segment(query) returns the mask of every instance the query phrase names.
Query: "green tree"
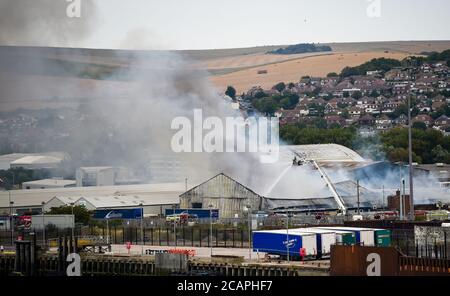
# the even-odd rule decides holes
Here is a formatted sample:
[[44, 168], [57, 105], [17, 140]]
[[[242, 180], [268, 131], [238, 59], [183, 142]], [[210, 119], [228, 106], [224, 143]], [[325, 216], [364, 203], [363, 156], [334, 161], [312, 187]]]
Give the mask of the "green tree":
[[370, 94], [369, 95], [370, 97], [374, 97], [375, 98], [381, 95], [380, 94], [377, 90], [372, 90]]
[[352, 95], [352, 98], [357, 100], [361, 98], [362, 97], [362, 93], [358, 91], [356, 93], [355, 91]]
[[226, 95], [232, 98], [233, 99], [237, 98], [236, 97], [236, 91], [234, 87], [230, 86], [228, 86], [226, 91], [225, 94]]
[[[79, 205], [77, 205], [73, 207], [73, 213], [75, 216], [75, 222], [77, 223], [81, 223], [84, 225], [88, 225], [90, 221], [92, 214], [91, 212], [87, 210], [85, 206]], [[72, 213], [72, 206], [60, 206], [62, 207], [52, 208], [51, 209], [47, 214], [54, 215], [71, 215]]]
[[259, 111], [269, 116], [273, 116], [276, 110], [278, 110], [278, 105], [276, 101], [272, 98], [268, 97], [269, 98], [263, 98], [259, 100], [254, 100], [253, 106]]
[[425, 130], [427, 129], [427, 125], [423, 122], [417, 121], [418, 122], [414, 122], [412, 126], [415, 129]]
[[284, 82], [280, 82], [276, 84], [273, 88], [277, 90], [277, 91], [281, 93], [282, 92], [286, 89], [286, 84]]
[[398, 116], [402, 115], [402, 114], [407, 116], [408, 114], [408, 106], [405, 104], [401, 104], [403, 105], [398, 106], [394, 111], [392, 114], [394, 118], [398, 117]]
[[450, 152], [442, 147], [441, 145], [437, 145], [432, 151], [433, 161], [436, 163], [446, 163], [450, 164]]

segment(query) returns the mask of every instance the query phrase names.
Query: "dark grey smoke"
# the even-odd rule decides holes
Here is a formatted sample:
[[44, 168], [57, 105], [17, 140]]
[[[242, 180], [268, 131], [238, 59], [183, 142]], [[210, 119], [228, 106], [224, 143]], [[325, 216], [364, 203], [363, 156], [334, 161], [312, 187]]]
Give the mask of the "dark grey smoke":
[[0, 0], [0, 45], [52, 46], [63, 46], [70, 47], [75, 46], [81, 40], [89, 36], [92, 27], [96, 22], [96, 18], [97, 10], [93, 0], [81, 0], [81, 18], [69, 18], [66, 13], [67, 6], [71, 3], [64, 0]]

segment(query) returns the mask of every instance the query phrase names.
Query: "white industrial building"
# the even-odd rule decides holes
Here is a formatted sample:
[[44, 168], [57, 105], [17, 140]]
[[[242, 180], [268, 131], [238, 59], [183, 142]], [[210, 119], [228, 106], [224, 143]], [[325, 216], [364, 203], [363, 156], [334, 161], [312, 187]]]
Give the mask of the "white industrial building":
[[31, 170], [46, 169], [55, 169], [59, 167], [64, 159], [56, 157], [45, 155], [33, 155], [31, 156], [26, 156], [11, 162], [10, 167], [13, 168], [22, 168]]
[[18, 190], [6, 191], [0, 192], [0, 215], [10, 213], [10, 206], [9, 199], [12, 203], [11, 208], [12, 213], [36, 212], [47, 211], [52, 207], [58, 207], [63, 205], [78, 204], [85, 204], [89, 209], [104, 208], [127, 208], [138, 207], [141, 202], [144, 208], [144, 214], [148, 215], [157, 214], [167, 208], [179, 204], [179, 197], [185, 190], [185, 184], [181, 183], [168, 183], [164, 184], [150, 184], [94, 187], [78, 187], [64, 188], [42, 189]]
[[76, 182], [78, 187], [101, 186], [113, 186], [115, 178], [115, 171], [114, 167], [82, 167], [76, 170]]
[[74, 180], [67, 180], [54, 178], [52, 179], [46, 179], [33, 181], [25, 182], [22, 183], [22, 188], [27, 190], [34, 189], [41, 189], [60, 188], [75, 187], [76, 185], [76, 181]]
[[67, 155], [62, 152], [51, 152], [47, 153], [36, 154], [30, 153], [18, 153], [3, 155], [0, 156], [0, 170], [7, 170], [11, 168], [22, 168], [34, 170], [39, 169], [51, 169], [58, 168], [65, 159], [66, 159]]
[[134, 177], [132, 173], [129, 169], [121, 167], [112, 167], [106, 166], [104, 167], [82, 167], [76, 170], [76, 184], [78, 187], [101, 186], [127, 185], [132, 184], [137, 184], [141, 181]]

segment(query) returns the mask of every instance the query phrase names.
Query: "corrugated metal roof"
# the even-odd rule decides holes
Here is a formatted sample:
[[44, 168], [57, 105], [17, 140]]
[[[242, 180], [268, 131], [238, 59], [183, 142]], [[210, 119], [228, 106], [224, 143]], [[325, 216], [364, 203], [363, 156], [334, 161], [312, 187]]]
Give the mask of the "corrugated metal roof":
[[41, 180], [40, 180], [25, 182], [21, 185], [24, 187], [25, 187], [29, 185], [42, 186], [63, 186], [76, 185], [76, 181], [74, 180], [53, 179], [43, 179]]
[[64, 159], [51, 156], [38, 155], [34, 155], [32, 156], [26, 156], [18, 159], [11, 162], [11, 165], [19, 165], [38, 164], [59, 163]]
[[300, 155], [304, 155], [305, 160], [314, 160], [318, 162], [339, 162], [343, 163], [348, 162], [353, 162], [357, 163], [367, 161], [358, 154], [358, 153], [344, 146], [336, 144], [320, 144], [316, 145], [302, 145], [280, 146], [280, 161], [284, 161], [292, 163], [292, 159], [294, 158], [294, 152]]

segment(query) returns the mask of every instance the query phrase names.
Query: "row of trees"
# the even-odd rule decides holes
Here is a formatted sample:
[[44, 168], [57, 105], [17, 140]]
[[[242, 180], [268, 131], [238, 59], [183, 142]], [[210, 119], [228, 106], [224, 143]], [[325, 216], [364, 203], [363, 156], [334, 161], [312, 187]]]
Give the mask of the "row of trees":
[[294, 109], [299, 102], [299, 96], [295, 94], [288, 94], [284, 95], [277, 95], [268, 97], [258, 98], [252, 98], [252, 104], [254, 108], [263, 113], [269, 116], [273, 116], [276, 111], [282, 108], [288, 110]]
[[[390, 70], [395, 67], [406, 66], [412, 66], [416, 67], [420, 66], [425, 63], [434, 63], [442, 61], [447, 63], [448, 66], [450, 66], [450, 50], [447, 50], [440, 53], [436, 52], [428, 53], [426, 57], [408, 57], [401, 61], [395, 59], [381, 58], [375, 58], [370, 61], [358, 66], [354, 67], [347, 67], [343, 69], [340, 75], [342, 78], [358, 75], [365, 75], [369, 71], [379, 71], [386, 72]], [[329, 73], [334, 76], [335, 73]]]
[[369, 71], [381, 71], [386, 72], [392, 69], [392, 68], [401, 66], [402, 64], [401, 62], [395, 59], [381, 58], [375, 59], [358, 66], [354, 67], [345, 67], [342, 71], [340, 75], [342, 77], [348, 77], [352, 76], [365, 75]]
[[[331, 127], [333, 128], [326, 128], [316, 123], [313, 125], [307, 125], [303, 124], [282, 126], [280, 130], [280, 137], [286, 142], [290, 144], [300, 145], [307, 144], [321, 144], [336, 143], [353, 149], [359, 152], [365, 157], [369, 157], [375, 160], [382, 160], [386, 159], [393, 162], [408, 162], [408, 132], [407, 128], [395, 128], [378, 136], [364, 137], [360, 136], [357, 129], [353, 127], [345, 128]], [[413, 159], [415, 162], [428, 164], [433, 163], [450, 163], [450, 137], [445, 137], [441, 132], [431, 129], [427, 129], [413, 128]]]
[[267, 54], [281, 54], [285, 55], [294, 54], [308, 53], [317, 52], [332, 51], [331, 47], [326, 45], [304, 44], [294, 44], [296, 45], [291, 45], [284, 48], [280, 48], [276, 50], [267, 52]]

